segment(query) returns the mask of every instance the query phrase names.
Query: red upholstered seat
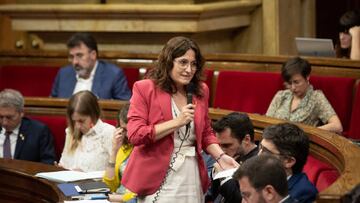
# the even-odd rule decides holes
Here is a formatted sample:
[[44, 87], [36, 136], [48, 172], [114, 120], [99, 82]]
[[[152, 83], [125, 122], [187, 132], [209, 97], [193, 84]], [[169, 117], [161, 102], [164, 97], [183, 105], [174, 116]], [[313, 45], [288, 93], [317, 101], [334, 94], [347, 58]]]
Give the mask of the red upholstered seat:
[[212, 83], [213, 85], [214, 72], [213, 70], [205, 69], [204, 73], [205, 77], [205, 81], [204, 81], [208, 87], [209, 89], [209, 106], [212, 106], [213, 96], [213, 90], [212, 85], [213, 87]]
[[360, 140], [360, 79], [357, 83], [355, 91], [355, 95], [352, 112], [351, 117], [349, 132], [348, 137], [352, 139], [359, 140]]
[[[306, 173], [309, 179], [317, 188], [320, 191], [326, 188], [336, 180], [339, 176], [339, 174], [336, 169], [332, 166], [319, 160], [311, 155], [309, 155], [306, 163], [303, 169], [303, 172]], [[329, 171], [333, 171], [331, 172], [329, 174]], [[325, 172], [324, 174], [322, 173]]]
[[133, 85], [136, 81], [140, 79], [140, 73], [138, 68], [124, 67], [126, 68], [123, 68], [124, 73], [126, 76], [128, 84], [129, 89], [132, 90]]
[[317, 184], [316, 182], [316, 187], [318, 190], [320, 192], [328, 187], [333, 183], [334, 183], [339, 176], [339, 174], [337, 170], [333, 169], [334, 170], [325, 170], [320, 173], [318, 177]]
[[[65, 142], [65, 130], [67, 126], [66, 116], [50, 115], [31, 115], [30, 118], [40, 121], [48, 126], [54, 138], [54, 141], [55, 151], [58, 159], [60, 159], [64, 146]], [[112, 119], [104, 119], [103, 121], [115, 126], [116, 126], [116, 120]]]
[[0, 67], [0, 90], [7, 88], [15, 89], [21, 92], [25, 96], [29, 96], [48, 97], [50, 94], [53, 82], [58, 71], [59, 67], [37, 66], [25, 65], [23, 66], [4, 66]]
[[270, 103], [272, 99], [278, 90], [282, 89], [282, 80], [280, 74], [275, 73], [253, 72], [225, 71], [221, 71], [219, 74], [216, 89], [214, 105], [215, 108], [219, 108], [252, 113], [265, 114]]
[[117, 123], [116, 119], [102, 119], [104, 123], [105, 122], [109, 124], [114, 126], [115, 128], [117, 125]]
[[354, 78], [333, 77], [325, 76], [327, 77], [321, 76], [310, 76], [310, 82], [314, 87], [316, 89], [322, 90], [336, 112], [342, 123], [344, 133], [349, 130], [350, 119], [352, 108], [353, 91], [355, 80]]
[[31, 115], [30, 118], [40, 121], [48, 126], [54, 138], [54, 142], [55, 150], [58, 160], [61, 156], [61, 152], [62, 153], [65, 142], [65, 130], [67, 126], [66, 118], [65, 116], [51, 115]]
[[205, 82], [207, 85], [209, 89], [209, 92], [211, 92], [213, 77], [214, 72], [213, 70], [205, 69], [204, 74], [206, 78], [205, 77]]

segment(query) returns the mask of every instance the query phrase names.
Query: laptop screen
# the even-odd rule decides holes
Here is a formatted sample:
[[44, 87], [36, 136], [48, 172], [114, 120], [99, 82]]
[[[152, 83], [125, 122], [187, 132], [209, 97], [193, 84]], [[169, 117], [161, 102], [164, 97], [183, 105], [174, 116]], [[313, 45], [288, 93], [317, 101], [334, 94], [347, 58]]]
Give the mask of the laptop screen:
[[334, 57], [336, 56], [332, 40], [330, 39], [309, 38], [296, 37], [295, 40], [298, 53], [298, 55], [303, 56], [310, 56], [329, 57]]

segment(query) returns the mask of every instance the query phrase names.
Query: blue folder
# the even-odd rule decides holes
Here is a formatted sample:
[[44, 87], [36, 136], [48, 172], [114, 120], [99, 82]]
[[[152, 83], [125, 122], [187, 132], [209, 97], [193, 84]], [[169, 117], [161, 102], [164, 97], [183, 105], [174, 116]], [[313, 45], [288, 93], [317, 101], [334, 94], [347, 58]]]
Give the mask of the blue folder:
[[71, 196], [80, 195], [75, 188], [76, 184], [72, 183], [62, 183], [57, 185], [59, 189], [63, 192], [65, 196]]

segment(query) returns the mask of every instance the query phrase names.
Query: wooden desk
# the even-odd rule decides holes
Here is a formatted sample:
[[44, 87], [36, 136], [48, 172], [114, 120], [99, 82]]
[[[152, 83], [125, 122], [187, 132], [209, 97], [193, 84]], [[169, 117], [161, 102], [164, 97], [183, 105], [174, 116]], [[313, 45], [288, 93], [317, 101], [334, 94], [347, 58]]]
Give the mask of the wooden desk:
[[66, 198], [61, 191], [57, 188], [56, 183], [35, 177], [34, 176], [36, 173], [44, 171], [58, 171], [59, 169], [57, 167], [40, 163], [18, 160], [12, 160], [4, 159], [0, 158], [0, 202], [5, 203], [13, 203], [17, 202], [28, 203], [36, 203], [63, 202]]
[[[317, 197], [317, 203], [340, 203], [341, 197], [355, 186], [360, 183], [360, 148], [345, 138], [336, 134], [310, 126], [298, 124], [306, 133], [310, 139], [310, 154], [322, 161], [326, 162], [335, 167], [340, 172], [340, 177], [331, 185], [326, 189], [319, 193]], [[46, 98], [47, 99], [35, 98], [26, 98], [25, 108], [26, 114], [43, 115], [52, 115], [55, 111], [57, 115], [65, 115], [66, 100], [62, 99]], [[254, 126], [258, 141], [261, 137], [263, 129], [270, 125], [281, 123], [286, 121], [255, 114], [249, 114]], [[104, 100], [100, 105], [109, 112], [110, 115], [119, 110], [124, 103], [120, 101], [108, 101]], [[216, 120], [231, 112], [232, 111], [210, 108], [209, 113], [210, 118]], [[30, 168], [34, 164], [29, 162], [29, 166], [26, 164], [12, 167], [23, 174], [25, 169]], [[56, 196], [56, 188], [51, 188], [49, 192], [49, 196], [59, 197], [60, 200], [62, 196]], [[7, 164], [0, 161], [0, 168], [7, 166]], [[30, 175], [28, 182], [35, 181], [43, 181], [41, 180], [34, 180]], [[32, 187], [23, 186], [17, 191], [27, 189]], [[40, 183], [49, 187], [49, 183], [45, 181]], [[0, 177], [1, 187], [4, 178]], [[35, 174], [34, 170], [31, 172], [26, 174]], [[2, 168], [0, 172], [2, 174], [4, 170]], [[5, 181], [9, 183], [13, 181]], [[50, 168], [52, 166], [46, 166]]]
[[[358, 184], [360, 184], [360, 148], [342, 136], [314, 127], [301, 124], [296, 124], [303, 129], [310, 139], [310, 154], [315, 157], [335, 167], [340, 174], [340, 177], [332, 184], [327, 188], [318, 194], [316, 202], [319, 203], [340, 203], [343, 196], [354, 187]], [[258, 140], [264, 129], [268, 126], [285, 122], [284, 120], [277, 119], [257, 114], [248, 114], [253, 123]], [[232, 111], [210, 108], [209, 113], [210, 118], [214, 119], [218, 119]]]

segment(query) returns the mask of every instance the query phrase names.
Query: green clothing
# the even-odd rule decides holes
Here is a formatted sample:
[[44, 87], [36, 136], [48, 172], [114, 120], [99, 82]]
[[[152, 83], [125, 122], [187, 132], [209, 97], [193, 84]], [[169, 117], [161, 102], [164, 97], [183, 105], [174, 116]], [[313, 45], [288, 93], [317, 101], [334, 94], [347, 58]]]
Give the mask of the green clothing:
[[313, 87], [310, 85], [306, 92], [305, 96], [301, 101], [298, 106], [295, 110], [291, 112], [291, 104], [293, 99], [293, 95], [290, 90], [286, 90], [278, 91], [274, 97], [267, 111], [266, 116], [287, 120], [294, 122], [298, 122], [309, 125], [313, 126], [317, 126], [328, 123], [328, 120], [334, 115], [336, 115], [336, 113], [327, 99], [321, 90], [313, 90]]

